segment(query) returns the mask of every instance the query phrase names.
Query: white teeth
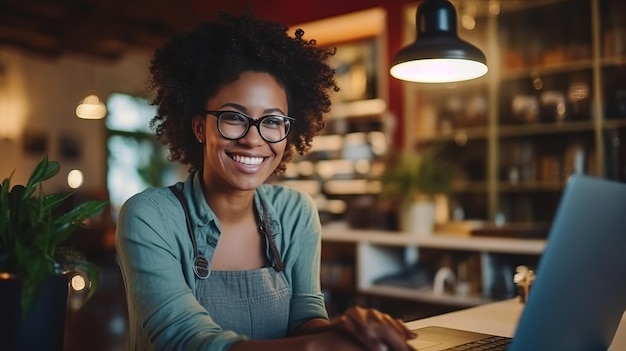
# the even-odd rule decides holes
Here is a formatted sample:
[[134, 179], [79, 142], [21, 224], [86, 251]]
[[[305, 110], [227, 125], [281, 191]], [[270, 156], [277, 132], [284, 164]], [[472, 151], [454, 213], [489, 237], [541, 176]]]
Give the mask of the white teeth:
[[232, 158], [237, 162], [248, 165], [257, 165], [263, 162], [263, 158], [261, 157], [248, 157], [236, 155], [235, 154]]

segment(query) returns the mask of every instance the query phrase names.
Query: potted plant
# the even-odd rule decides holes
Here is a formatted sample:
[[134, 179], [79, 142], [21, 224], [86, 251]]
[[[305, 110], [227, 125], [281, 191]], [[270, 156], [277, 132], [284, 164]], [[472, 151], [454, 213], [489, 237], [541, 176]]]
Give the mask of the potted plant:
[[[61, 302], [53, 302], [53, 307], [63, 313], [62, 329], [63, 328], [67, 301], [68, 278], [63, 274], [68, 271], [80, 271], [89, 278], [90, 282], [97, 283], [97, 269], [91, 264], [77, 251], [64, 248], [62, 244], [72, 233], [88, 219], [102, 212], [107, 205], [107, 201], [87, 201], [61, 214], [61, 206], [73, 193], [45, 194], [41, 183], [51, 178], [59, 172], [60, 164], [44, 156], [34, 169], [25, 185], [10, 185], [12, 174], [0, 183], [0, 282], [4, 283], [0, 288], [0, 293], [4, 295], [3, 301], [19, 319], [10, 322], [10, 313], [3, 314], [0, 326], [13, 329], [10, 336], [20, 339], [22, 334], [28, 343], [28, 339], [36, 339], [33, 335], [34, 330], [22, 331], [33, 323], [38, 323], [38, 316], [32, 316], [41, 301], [52, 295], [60, 295]], [[50, 311], [44, 309], [44, 319], [52, 317]], [[20, 301], [8, 301], [7, 294], [16, 297]], [[38, 325], [44, 329], [55, 329], [58, 325], [48, 326]], [[25, 340], [12, 340], [17, 344]], [[46, 349], [57, 348], [49, 344]], [[15, 349], [20, 349], [20, 345], [13, 345]], [[96, 284], [92, 284], [91, 294]], [[9, 287], [17, 288], [9, 292]], [[59, 288], [54, 288], [55, 281]], [[63, 334], [59, 342], [63, 342]]]
[[382, 182], [382, 197], [398, 202], [400, 229], [418, 235], [428, 235], [432, 233], [435, 221], [435, 196], [439, 194], [448, 194], [451, 188], [452, 176], [452, 167], [440, 158], [440, 149], [432, 147], [419, 152], [403, 152], [391, 153], [381, 178]]

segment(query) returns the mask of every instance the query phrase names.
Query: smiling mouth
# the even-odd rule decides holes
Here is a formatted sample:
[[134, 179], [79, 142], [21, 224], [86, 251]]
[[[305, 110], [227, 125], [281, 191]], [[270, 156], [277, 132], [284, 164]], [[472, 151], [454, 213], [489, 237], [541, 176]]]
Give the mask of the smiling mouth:
[[266, 158], [262, 157], [251, 157], [236, 155], [231, 155], [231, 158], [235, 161], [242, 164], [247, 165], [257, 165], [261, 164], [264, 160]]

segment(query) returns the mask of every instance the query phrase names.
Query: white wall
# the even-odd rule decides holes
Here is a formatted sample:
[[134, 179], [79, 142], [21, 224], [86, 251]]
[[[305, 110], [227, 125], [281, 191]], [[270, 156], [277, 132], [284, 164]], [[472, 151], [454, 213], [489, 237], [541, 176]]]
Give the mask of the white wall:
[[[83, 171], [85, 178], [83, 190], [102, 192], [106, 187], [106, 147], [105, 143], [106, 131], [103, 120], [84, 120], [76, 117], [75, 109], [80, 100], [94, 90], [104, 102], [112, 92], [120, 92], [147, 96], [146, 86], [150, 53], [131, 53], [121, 60], [113, 62], [100, 62], [86, 58], [66, 56], [55, 59], [51, 59], [28, 55], [16, 49], [0, 47], [0, 66], [4, 66], [4, 73], [0, 72], [0, 180], [6, 178], [15, 170], [11, 184], [24, 184], [32, 170], [44, 154], [27, 153], [23, 151], [24, 131], [29, 130], [43, 131], [47, 137], [47, 153], [50, 159], [61, 162], [60, 174], [48, 181], [45, 186], [46, 192], [67, 191], [66, 176], [69, 171], [77, 168]], [[81, 153], [77, 159], [63, 159], [59, 151], [59, 136], [65, 134], [73, 135], [79, 140]]]

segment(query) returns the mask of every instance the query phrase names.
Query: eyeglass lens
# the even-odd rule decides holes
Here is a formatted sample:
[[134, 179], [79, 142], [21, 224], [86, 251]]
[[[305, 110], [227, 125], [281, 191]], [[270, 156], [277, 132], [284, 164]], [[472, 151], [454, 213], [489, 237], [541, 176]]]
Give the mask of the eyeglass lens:
[[238, 139], [244, 136], [247, 132], [251, 124], [255, 124], [261, 137], [267, 141], [272, 142], [277, 142], [285, 139], [290, 129], [290, 121], [282, 116], [274, 116], [270, 115], [262, 117], [257, 120], [252, 120], [242, 114], [234, 112], [223, 112], [218, 118], [218, 127], [223, 136], [229, 139]]

